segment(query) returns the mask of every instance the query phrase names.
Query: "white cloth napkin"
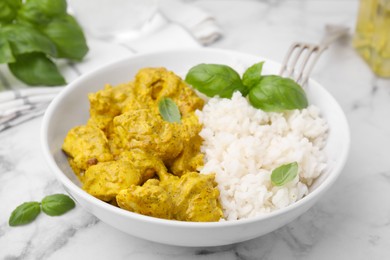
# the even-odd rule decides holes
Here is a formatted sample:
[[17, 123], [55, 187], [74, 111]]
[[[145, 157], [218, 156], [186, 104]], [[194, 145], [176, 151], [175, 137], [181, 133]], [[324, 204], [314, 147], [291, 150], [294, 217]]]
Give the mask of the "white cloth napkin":
[[179, 24], [184, 28], [198, 41], [203, 45], [208, 45], [214, 42], [222, 36], [222, 31], [216, 22], [215, 18], [211, 15], [205, 11], [195, 6], [187, 4], [177, 0], [164, 0], [160, 7], [160, 11], [168, 21]]
[[[89, 52], [82, 62], [78, 63], [63, 61], [56, 61], [61, 72], [67, 80], [69, 82], [81, 75], [111, 62], [139, 53], [189, 47], [199, 47], [210, 44], [220, 38], [222, 33], [215, 20], [210, 14], [192, 5], [183, 3], [177, 0], [163, 0], [159, 11], [153, 18], [148, 25], [144, 27], [140, 37], [132, 41], [119, 43], [109, 42], [93, 38], [87, 35], [89, 48]], [[2, 131], [36, 117], [42, 115], [50, 102], [64, 87], [28, 87], [14, 77], [5, 66], [0, 66], [0, 83], [6, 87], [7, 91], [0, 92], [0, 131]]]

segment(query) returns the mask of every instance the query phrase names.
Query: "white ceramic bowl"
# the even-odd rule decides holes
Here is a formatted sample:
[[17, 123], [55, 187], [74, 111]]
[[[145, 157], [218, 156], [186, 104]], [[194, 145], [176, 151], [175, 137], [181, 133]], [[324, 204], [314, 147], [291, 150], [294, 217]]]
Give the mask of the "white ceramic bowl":
[[174, 245], [187, 246], [213, 246], [230, 244], [247, 240], [266, 234], [292, 221], [311, 207], [334, 183], [341, 172], [348, 154], [350, 139], [348, 124], [343, 111], [335, 100], [321, 85], [311, 80], [306, 88], [306, 92], [310, 103], [317, 105], [328, 122], [330, 128], [328, 141], [325, 149], [328, 157], [328, 170], [312, 186], [309, 194], [294, 204], [266, 215], [243, 220], [211, 223], [202, 223], [184, 222], [160, 219], [141, 215], [118, 208], [97, 199], [82, 190], [80, 184], [68, 164], [66, 157], [61, 148], [66, 133], [74, 126], [86, 123], [89, 116], [89, 105], [87, 94], [103, 88], [105, 83], [116, 84], [131, 81], [139, 68], [163, 66], [183, 76], [191, 67], [200, 63], [214, 63], [230, 65], [240, 71], [244, 68], [262, 60], [266, 61], [263, 70], [264, 74], [277, 74], [280, 65], [264, 58], [230, 51], [211, 49], [190, 49], [137, 55], [106, 66], [91, 73], [82, 76], [67, 86], [51, 103], [44, 117], [41, 134], [43, 151], [50, 168], [72, 197], [84, 208], [106, 223], [118, 229], [138, 237], [157, 242]]

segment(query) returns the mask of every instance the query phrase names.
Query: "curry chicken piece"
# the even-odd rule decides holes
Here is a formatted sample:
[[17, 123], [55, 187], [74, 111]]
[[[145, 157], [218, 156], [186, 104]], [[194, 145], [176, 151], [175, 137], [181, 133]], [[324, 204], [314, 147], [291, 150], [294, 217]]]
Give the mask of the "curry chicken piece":
[[111, 141], [112, 150], [116, 155], [123, 151], [138, 148], [145, 150], [162, 159], [163, 163], [174, 159], [180, 154], [183, 149], [184, 141], [184, 136], [179, 123], [170, 123], [163, 120], [162, 117], [151, 109], [139, 109], [126, 112], [121, 115], [114, 118], [113, 125], [113, 130], [114, 134]]
[[159, 175], [161, 180], [152, 179], [148, 180], [143, 186], [139, 186], [133, 185], [129, 188], [120, 192], [116, 198], [119, 206], [130, 211], [150, 216], [168, 219], [174, 219], [182, 221], [204, 222], [211, 221], [218, 221], [224, 216], [218, 200], [219, 196], [219, 191], [216, 187], [213, 174], [205, 175], [194, 172], [189, 172], [180, 177], [167, 174]]
[[105, 89], [100, 90], [95, 93], [88, 94], [88, 98], [90, 103], [90, 113], [89, 124], [94, 125], [100, 129], [105, 130], [108, 126], [114, 117], [118, 115], [122, 112], [122, 105], [127, 99], [132, 92], [131, 85], [124, 84], [113, 87], [108, 84], [103, 88]]
[[113, 200], [120, 191], [128, 188], [133, 185], [140, 185], [149, 179], [155, 177], [157, 173], [160, 175], [167, 174], [167, 170], [161, 160], [139, 149], [135, 149], [122, 153], [118, 160], [114, 161], [99, 163], [88, 168], [83, 178], [83, 189], [87, 191], [90, 194], [102, 200], [107, 201]]
[[181, 123], [172, 123], [164, 121], [161, 116], [151, 109], [139, 109], [126, 112], [114, 119], [112, 139], [110, 141], [111, 150], [115, 155], [127, 150], [138, 148], [145, 150], [162, 159], [173, 174], [180, 176], [187, 171], [196, 171], [199, 167], [203, 165], [203, 156], [200, 152], [200, 148], [202, 140], [198, 134], [201, 130], [201, 126], [195, 114], [191, 113], [182, 119]]
[[181, 153], [174, 160], [167, 162], [167, 166], [169, 169], [169, 171], [175, 175], [180, 176], [189, 171], [197, 171], [203, 164], [203, 155], [200, 151], [200, 149], [203, 139], [198, 135], [202, 128], [202, 126], [199, 122], [198, 119], [194, 113], [190, 113], [187, 117], [183, 118], [181, 125], [183, 129], [182, 130], [184, 136], [183, 149]]
[[179, 76], [165, 68], [146, 68], [139, 70], [135, 78], [134, 94], [144, 103], [156, 103], [163, 97], [169, 97], [176, 103], [183, 117], [185, 117], [188, 113], [193, 112], [198, 109], [202, 109], [204, 105], [204, 100], [198, 97], [194, 90], [189, 87]]
[[117, 160], [126, 161], [131, 163], [133, 167], [139, 170], [142, 176], [141, 185], [148, 180], [159, 175], [167, 174], [167, 170], [163, 162], [158, 158], [140, 149], [132, 149], [132, 150], [121, 153]]
[[173, 210], [174, 204], [170, 195], [164, 188], [159, 185], [160, 181], [156, 179], [150, 179], [142, 186], [138, 186], [134, 185], [120, 192], [119, 193], [116, 198], [118, 206], [124, 209], [137, 213], [149, 216], [167, 219], [173, 219]]
[[215, 181], [215, 174], [210, 174], [204, 175], [197, 172], [187, 172], [179, 178], [177, 178], [177, 182], [165, 182], [165, 186], [168, 186], [168, 190], [172, 189], [175, 193], [174, 199], [175, 203], [175, 216], [178, 220], [202, 222], [218, 221], [224, 216], [219, 202], [219, 191], [217, 187], [217, 183]]
[[69, 157], [70, 164], [75, 172], [80, 178], [82, 173], [91, 166], [101, 162], [109, 161], [113, 159], [113, 157], [109, 150], [108, 141], [102, 130], [94, 126], [88, 125], [83, 126], [78, 126], [71, 129], [67, 134], [64, 141], [62, 148], [63, 150]]
[[120, 191], [129, 187], [132, 185], [137, 185], [141, 184], [143, 179], [142, 174], [139, 169], [135, 168], [132, 164], [126, 161], [111, 161], [109, 162], [103, 162], [96, 165], [89, 167], [86, 171], [83, 180], [83, 189], [95, 197], [108, 202], [115, 198]]

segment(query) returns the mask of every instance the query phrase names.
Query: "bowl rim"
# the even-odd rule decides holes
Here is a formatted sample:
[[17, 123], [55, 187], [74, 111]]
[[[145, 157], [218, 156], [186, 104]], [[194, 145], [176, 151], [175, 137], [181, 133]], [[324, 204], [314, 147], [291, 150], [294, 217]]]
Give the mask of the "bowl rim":
[[[49, 170], [53, 172], [58, 180], [68, 189], [76, 194], [83, 199], [93, 204], [103, 210], [142, 222], [146, 222], [161, 225], [191, 228], [218, 228], [231, 227], [266, 220], [290, 212], [311, 200], [319, 199], [320, 195], [330, 188], [340, 175], [348, 157], [351, 139], [350, 134], [350, 130], [346, 116], [338, 102], [335, 99], [322, 85], [310, 78], [308, 82], [311, 86], [313, 84], [322, 89], [327, 93], [337, 107], [338, 110], [342, 112], [341, 117], [346, 136], [346, 143], [345, 148], [340, 157], [339, 163], [331, 170], [333, 174], [329, 175], [317, 188], [301, 199], [283, 208], [261, 215], [244, 219], [213, 222], [193, 222], [163, 219], [144, 215], [125, 210], [100, 200], [87, 193], [79, 187], [66, 176], [59, 167], [50, 151], [48, 139], [48, 130], [55, 110], [64, 96], [78, 87], [79, 82], [84, 81], [114, 66], [120, 66], [134, 59], [162, 54], [179, 54], [183, 52], [204, 52], [226, 54], [237, 56], [255, 57], [255, 55], [238, 51], [214, 48], [183, 48], [181, 49], [149, 52], [136, 54], [110, 63], [82, 75], [67, 85], [53, 100], [49, 105], [43, 117], [40, 134], [41, 144], [41, 149], [45, 159], [49, 166]], [[257, 57], [278, 65], [280, 64], [270, 59], [263, 57]]]

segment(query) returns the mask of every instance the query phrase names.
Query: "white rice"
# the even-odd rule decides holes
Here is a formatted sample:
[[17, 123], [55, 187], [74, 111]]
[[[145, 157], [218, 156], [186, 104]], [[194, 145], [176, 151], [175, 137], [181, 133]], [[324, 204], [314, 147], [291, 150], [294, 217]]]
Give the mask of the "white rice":
[[[240, 93], [236, 92], [231, 99], [211, 98], [202, 111], [196, 111], [199, 119], [203, 125], [203, 129], [200, 134], [204, 141], [201, 149], [205, 156], [205, 164], [201, 173], [215, 173], [220, 193], [220, 199], [224, 212], [226, 220], [242, 219], [260, 215], [288, 206], [308, 194], [308, 187], [324, 170], [326, 166], [326, 158], [323, 150], [326, 140], [328, 127], [326, 121], [320, 117], [319, 109], [314, 104], [303, 110], [297, 110], [281, 113], [267, 113], [259, 109], [253, 108]], [[285, 163], [298, 162], [298, 176], [292, 181], [280, 187], [271, 185], [270, 177], [273, 170]]]

